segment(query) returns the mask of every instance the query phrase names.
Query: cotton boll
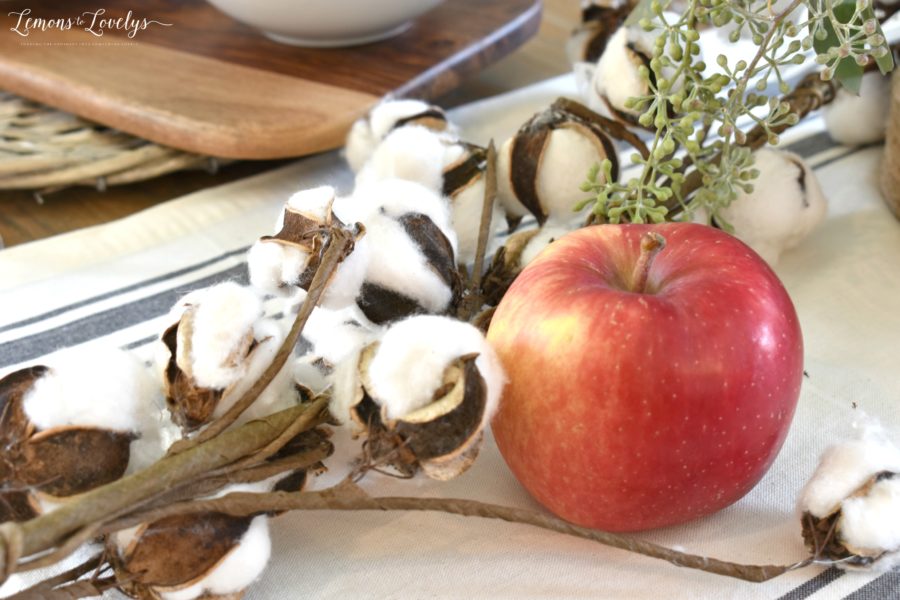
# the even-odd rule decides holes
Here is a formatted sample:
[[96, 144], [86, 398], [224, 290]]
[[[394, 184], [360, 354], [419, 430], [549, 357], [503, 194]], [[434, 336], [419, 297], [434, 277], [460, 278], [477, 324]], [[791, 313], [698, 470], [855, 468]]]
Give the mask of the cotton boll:
[[424, 127], [414, 126], [406, 126], [392, 131], [374, 150], [370, 159], [359, 172], [356, 179], [357, 186], [387, 179], [400, 179], [417, 182], [435, 191], [440, 191], [442, 183], [445, 149], [445, 143], [439, 134]]
[[544, 149], [543, 159], [537, 175], [537, 192], [547, 218], [562, 220], [570, 220], [575, 214], [574, 207], [585, 198], [585, 192], [581, 191], [580, 186], [591, 168], [608, 157], [606, 149], [593, 138], [585, 135], [583, 131], [569, 128], [563, 128], [552, 131]]
[[801, 158], [788, 152], [766, 149], [755, 151], [755, 167], [761, 172], [754, 182], [754, 189], [750, 194], [739, 192], [738, 197], [728, 206], [720, 209], [718, 216], [733, 227], [734, 235], [746, 243], [768, 262], [774, 266], [783, 251], [796, 246], [823, 220], [827, 210], [827, 201], [814, 174]]
[[635, 117], [639, 116], [640, 111], [625, 106], [628, 98], [647, 95], [648, 89], [647, 84], [638, 73], [638, 68], [644, 63], [640, 56], [628, 48], [628, 28], [623, 26], [610, 38], [603, 53], [598, 61], [594, 71], [588, 103], [590, 108], [613, 118], [617, 111]]
[[326, 308], [315, 308], [304, 328], [303, 335], [312, 345], [312, 354], [325, 360], [334, 366], [341, 363], [350, 355], [358, 352], [361, 348], [377, 338], [382, 329], [371, 323], [355, 305], [341, 310], [330, 310]]
[[49, 363], [50, 370], [42, 377], [38, 378], [23, 399], [23, 407], [28, 418], [41, 430], [71, 426], [94, 427], [121, 432], [137, 432], [141, 430], [142, 416], [146, 406], [153, 405], [158, 401], [159, 387], [143, 364], [131, 354], [117, 349], [92, 348], [90, 352], [67, 352]]
[[844, 499], [849, 497], [874, 475], [882, 471], [900, 472], [900, 450], [886, 436], [883, 430], [875, 426], [867, 426], [861, 433], [860, 439], [844, 442], [830, 447], [823, 455], [816, 471], [805, 487], [800, 498], [800, 509], [822, 519], [834, 512]]
[[362, 393], [358, 367], [360, 355], [360, 349], [356, 349], [347, 355], [343, 361], [335, 364], [334, 370], [329, 377], [329, 382], [331, 386], [331, 398], [329, 402], [329, 412], [340, 424], [344, 425], [352, 423], [351, 409], [359, 403]]
[[346, 158], [353, 172], [359, 172], [372, 155], [379, 143], [394, 129], [407, 124], [415, 124], [437, 131], [447, 131], [453, 134], [454, 128], [447, 121], [442, 110], [419, 100], [406, 99], [402, 100], [384, 100], [373, 108], [368, 116], [355, 122], [347, 138], [345, 152]]
[[221, 389], [231, 385], [244, 374], [243, 362], [235, 358], [245, 355], [253, 337], [248, 335], [255, 322], [263, 313], [262, 300], [252, 290], [233, 282], [226, 282], [209, 288], [201, 303], [196, 307], [187, 355], [178, 357], [179, 368], [191, 374], [199, 386], [208, 388]]
[[[649, 69], [649, 61], [652, 56], [655, 41], [663, 31], [658, 29], [648, 32], [639, 27], [623, 25], [609, 39], [595, 67], [587, 101], [590, 108], [608, 117], [624, 119], [635, 124], [642, 111], [633, 107], [626, 106], [627, 100], [632, 97], [645, 96], [649, 94], [649, 84], [639, 75], [639, 67], [646, 65]], [[672, 81], [676, 71], [672, 66], [663, 68], [663, 76], [672, 82], [672, 91], [677, 90], [681, 84], [680, 79]], [[672, 13], [666, 13], [666, 17], [669, 22], [679, 17]]]
[[[519, 129], [513, 138], [502, 147], [498, 164], [498, 192], [508, 214], [520, 214], [519, 205], [529, 211], [541, 225], [549, 218], [560, 221], [572, 219], [576, 205], [585, 199], [586, 195], [580, 188], [592, 167], [609, 160], [611, 179], [618, 177], [618, 162], [616, 150], [599, 117], [586, 108], [570, 101], [559, 101], [547, 109], [535, 115]], [[602, 181], [606, 174], [598, 174], [598, 180]]]
[[433, 395], [441, 384], [444, 371], [453, 360], [469, 354], [479, 354], [474, 363], [487, 385], [487, 397], [483, 423], [487, 423], [497, 408], [505, 377], [495, 352], [478, 329], [467, 323], [444, 317], [426, 316], [411, 317], [392, 325], [383, 336], [368, 369], [368, 375], [374, 399], [383, 402], [388, 418], [400, 418], [432, 401]]
[[441, 197], [421, 185], [401, 180], [387, 180], [358, 189], [355, 194], [356, 202], [366, 210], [362, 218], [371, 249], [371, 257], [362, 290], [357, 302], [368, 319], [379, 324], [418, 312], [440, 313], [448, 308], [458, 292], [458, 275], [456, 269], [457, 240], [450, 224], [449, 208]]
[[206, 595], [222, 595], [239, 593], [253, 583], [263, 573], [271, 554], [271, 542], [268, 525], [268, 518], [263, 515], [254, 518], [239, 544], [204, 578], [191, 586], [177, 591], [159, 593], [162, 600], [193, 600]]
[[876, 71], [863, 74], [859, 96], [843, 88], [839, 88], [833, 101], [824, 107], [823, 112], [827, 131], [834, 141], [846, 145], [859, 145], [878, 142], [884, 139], [890, 102], [890, 78]]
[[842, 516], [840, 528], [840, 535], [845, 544], [849, 547], [865, 549], [877, 549], [888, 551], [900, 550], [900, 478], [886, 478], [874, 483], [868, 493], [862, 496], [848, 498], [841, 505]]
[[818, 553], [816, 557], [836, 560], [842, 568], [869, 568], [886, 571], [900, 563], [900, 451], [888, 438], [884, 430], [875, 424], [868, 424], [862, 431], [859, 439], [841, 443], [829, 448], [823, 456], [818, 467], [801, 494], [799, 506], [803, 514], [802, 521], [804, 538], [808, 547]]

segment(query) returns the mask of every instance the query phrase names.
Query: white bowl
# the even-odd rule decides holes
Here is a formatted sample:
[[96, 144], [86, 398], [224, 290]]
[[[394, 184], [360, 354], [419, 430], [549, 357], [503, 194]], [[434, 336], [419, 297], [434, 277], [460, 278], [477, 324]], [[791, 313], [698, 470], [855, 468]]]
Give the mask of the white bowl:
[[436, 6], [442, 0], [265, 0], [261, 2], [246, 0], [208, 0], [209, 3], [236, 20], [256, 28], [272, 40], [292, 45], [312, 47], [334, 47], [358, 45], [384, 39], [400, 33], [405, 30], [413, 19]]

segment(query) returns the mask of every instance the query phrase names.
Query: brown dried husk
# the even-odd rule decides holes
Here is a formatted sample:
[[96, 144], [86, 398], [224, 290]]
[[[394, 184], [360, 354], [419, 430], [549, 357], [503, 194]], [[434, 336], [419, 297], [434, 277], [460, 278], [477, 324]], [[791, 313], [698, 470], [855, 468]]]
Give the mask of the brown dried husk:
[[254, 517], [235, 517], [219, 513], [206, 512], [172, 516], [152, 523], [139, 526], [134, 536], [124, 548], [118, 547], [113, 537], [108, 543], [108, 552], [121, 589], [126, 593], [141, 600], [159, 598], [159, 592], [180, 590], [195, 584], [217, 567], [237, 547]]
[[593, 121], [572, 113], [558, 105], [554, 105], [535, 115], [518, 130], [513, 139], [510, 151], [509, 185], [517, 199], [528, 211], [532, 213], [540, 225], [546, 222], [548, 216], [542, 205], [537, 189], [537, 184], [549, 138], [553, 131], [559, 129], [570, 129], [578, 132], [591, 142], [595, 147], [599, 156], [612, 161], [612, 179], [618, 178], [618, 165], [617, 154], [612, 141], [599, 121]]
[[391, 129], [392, 131], [401, 127], [409, 125], [421, 126], [436, 132], [447, 131], [449, 124], [446, 115], [441, 108], [432, 105], [423, 111], [410, 116], [399, 119], [395, 122]]
[[5, 488], [0, 495], [0, 520], [26, 520], [42, 513], [39, 497], [45, 497], [49, 500], [75, 495], [119, 479], [125, 472], [130, 456], [130, 443], [133, 438], [132, 434], [95, 427], [63, 426], [40, 430], [28, 418], [24, 410], [23, 398], [36, 381], [48, 371], [47, 367], [37, 366], [14, 372], [0, 381], [0, 443], [3, 449], [0, 465], [0, 476]]
[[583, 39], [579, 54], [575, 58], [587, 62], [596, 63], [605, 50], [608, 40], [623, 24], [633, 9], [633, 3], [624, 1], [621, 5], [603, 6], [591, 3], [584, 7], [582, 11], [582, 25], [572, 33], [573, 37], [582, 35]]
[[[802, 516], [802, 535], [807, 548], [817, 557], [841, 562], [844, 566], [864, 568], [869, 567], [886, 554], [885, 550], [854, 547], [841, 538], [841, 523], [842, 513], [840, 504], [833, 508], [829, 514], [823, 517], [817, 517], [808, 512], [804, 512]], [[862, 497], [868, 495], [874, 485], [878, 482], [898, 476], [896, 472], [883, 471], [872, 475], [867, 481], [851, 494], [847, 498]]]
[[397, 419], [389, 419], [370, 393], [369, 367], [378, 349], [377, 343], [364, 348], [359, 363], [359, 374], [363, 392], [361, 399], [350, 411], [357, 426], [365, 429], [367, 433], [368, 452], [374, 461], [385, 460], [404, 474], [412, 474], [419, 468], [428, 476], [435, 479], [446, 480], [457, 476], [469, 468], [475, 459], [480, 447], [487, 394], [486, 384], [475, 363], [476, 354], [466, 355], [455, 360], [445, 369], [441, 383], [429, 404]]
[[444, 168], [443, 177], [442, 194], [452, 200], [463, 191], [473, 185], [483, 177], [486, 169], [486, 149], [475, 145], [465, 144], [466, 152], [455, 162]]

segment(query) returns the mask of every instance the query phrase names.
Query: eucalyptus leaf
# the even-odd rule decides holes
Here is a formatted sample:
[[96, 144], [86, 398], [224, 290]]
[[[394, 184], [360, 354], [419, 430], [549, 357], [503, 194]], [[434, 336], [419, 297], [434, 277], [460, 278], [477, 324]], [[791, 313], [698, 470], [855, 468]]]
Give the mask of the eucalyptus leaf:
[[[841, 86], [858, 95], [864, 70], [852, 57], [846, 57], [837, 62], [834, 69], [834, 79], [839, 82]], [[813, 35], [813, 44], [815, 51], [819, 54], [827, 54], [829, 50], [840, 46], [840, 41], [830, 21], [823, 21], [824, 29], [827, 35], [821, 39]], [[842, 23], [850, 22], [855, 11], [855, 0], [840, 0], [832, 5], [832, 10], [836, 18]]]

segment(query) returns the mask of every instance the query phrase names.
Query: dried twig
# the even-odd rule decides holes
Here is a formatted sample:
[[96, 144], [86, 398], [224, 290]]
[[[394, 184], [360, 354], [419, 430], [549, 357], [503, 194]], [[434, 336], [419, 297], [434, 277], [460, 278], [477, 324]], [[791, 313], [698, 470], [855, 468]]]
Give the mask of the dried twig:
[[432, 511], [468, 516], [488, 518], [529, 525], [598, 542], [604, 545], [664, 560], [675, 565], [752, 582], [762, 582], [809, 564], [805, 561], [791, 565], [744, 565], [681, 552], [628, 536], [580, 527], [544, 513], [463, 499], [392, 497], [371, 497], [352, 482], [346, 481], [333, 488], [317, 492], [293, 493], [277, 492], [265, 494], [233, 493], [213, 500], [197, 501], [175, 504], [115, 521], [109, 525], [109, 531], [125, 528], [140, 522], [195, 512], [220, 512], [236, 516], [243, 516], [272, 511], [305, 510], [331, 510]]
[[493, 208], [497, 194], [497, 156], [494, 141], [490, 140], [486, 153], [485, 188], [481, 214], [479, 231], [473, 267], [467, 290], [459, 309], [458, 316], [461, 320], [468, 321], [479, 311], [484, 301], [484, 296], [481, 289], [486, 251], [491, 235], [491, 227]]

